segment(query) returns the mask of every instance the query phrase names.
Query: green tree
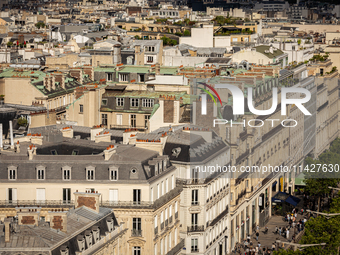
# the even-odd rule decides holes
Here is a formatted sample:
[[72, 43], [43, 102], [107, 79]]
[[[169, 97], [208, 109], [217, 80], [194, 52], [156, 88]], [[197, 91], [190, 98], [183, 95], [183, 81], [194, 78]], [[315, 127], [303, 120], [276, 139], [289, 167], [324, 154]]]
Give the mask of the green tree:
[[297, 42], [299, 46], [301, 43], [301, 39], [298, 39]]
[[225, 18], [222, 16], [216, 16], [214, 20], [216, 24], [221, 26], [225, 24]]
[[45, 27], [45, 23], [41, 21], [40, 21], [35, 24], [35, 25], [38, 29], [43, 28]]
[[7, 47], [12, 47], [13, 46], [13, 42], [12, 41], [8, 41], [10, 42], [7, 42]]
[[305, 159], [306, 164], [305, 171], [306, 182], [306, 186], [305, 190], [310, 194], [316, 197], [318, 202], [318, 211], [320, 210], [321, 202], [321, 197], [324, 197], [326, 195], [330, 195], [331, 191], [328, 186], [336, 187], [338, 183], [338, 179], [339, 173], [332, 173], [328, 172], [329, 167], [335, 164], [339, 164], [339, 155], [330, 151], [327, 151], [319, 156], [319, 159], [314, 160], [310, 158]]
[[274, 251], [273, 255], [298, 255], [302, 254], [302, 252], [298, 250], [297, 251], [289, 250], [280, 249], [279, 251]]
[[28, 123], [26, 118], [22, 117], [21, 116], [18, 120], [18, 122], [17, 122], [19, 126], [27, 126], [27, 122]]
[[183, 34], [185, 36], [190, 36], [191, 34], [192, 33], [188, 30], [185, 30]]

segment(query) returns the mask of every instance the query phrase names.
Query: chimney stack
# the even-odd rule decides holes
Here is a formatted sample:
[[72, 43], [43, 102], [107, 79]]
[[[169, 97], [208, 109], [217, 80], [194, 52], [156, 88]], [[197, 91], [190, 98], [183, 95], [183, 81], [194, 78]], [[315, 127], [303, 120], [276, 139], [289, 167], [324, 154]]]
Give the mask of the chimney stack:
[[11, 149], [14, 149], [14, 145], [13, 134], [13, 125], [12, 121], [9, 121], [10, 133], [10, 139]]
[[4, 219], [5, 229], [5, 241], [6, 243], [10, 242], [10, 226], [11, 220], [10, 218], [6, 218]]
[[157, 63], [155, 65], [155, 73], [156, 75], [160, 75], [160, 65], [161, 64]]

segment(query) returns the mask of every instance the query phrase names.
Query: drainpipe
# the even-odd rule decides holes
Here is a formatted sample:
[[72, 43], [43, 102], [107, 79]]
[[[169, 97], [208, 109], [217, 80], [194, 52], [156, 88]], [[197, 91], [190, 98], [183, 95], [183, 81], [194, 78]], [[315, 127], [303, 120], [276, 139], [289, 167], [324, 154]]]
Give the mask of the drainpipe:
[[12, 121], [9, 121], [10, 133], [10, 137], [11, 149], [14, 149], [14, 145], [13, 134], [13, 126]]
[[3, 126], [1, 122], [0, 125], [0, 152], [3, 148]]

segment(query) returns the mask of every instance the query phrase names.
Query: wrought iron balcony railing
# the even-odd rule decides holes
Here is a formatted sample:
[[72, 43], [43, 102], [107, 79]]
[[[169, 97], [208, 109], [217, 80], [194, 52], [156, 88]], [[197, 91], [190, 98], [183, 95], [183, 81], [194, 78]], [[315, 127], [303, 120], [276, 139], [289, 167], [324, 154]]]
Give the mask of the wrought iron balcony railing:
[[204, 225], [195, 225], [193, 226], [188, 226], [187, 228], [187, 232], [199, 232], [204, 231]]
[[132, 229], [131, 232], [131, 236], [136, 237], [142, 237], [142, 230], [136, 229]]

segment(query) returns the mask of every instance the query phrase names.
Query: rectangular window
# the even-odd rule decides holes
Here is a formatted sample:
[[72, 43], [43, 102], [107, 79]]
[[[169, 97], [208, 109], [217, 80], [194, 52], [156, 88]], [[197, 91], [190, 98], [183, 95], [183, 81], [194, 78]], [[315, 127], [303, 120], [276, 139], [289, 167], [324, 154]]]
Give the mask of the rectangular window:
[[110, 189], [109, 192], [109, 199], [110, 203], [117, 204], [118, 204], [118, 189]]
[[192, 189], [192, 205], [198, 205], [199, 204], [198, 201], [198, 189], [194, 189], [193, 191]]
[[10, 169], [9, 172], [9, 180], [16, 180], [16, 169]]
[[142, 99], [142, 107], [147, 108], [152, 108], [154, 105], [154, 99]]
[[107, 126], [107, 114], [102, 114], [102, 125]]
[[71, 171], [68, 169], [64, 169], [63, 172], [63, 179], [66, 180], [70, 180], [71, 178]]
[[157, 186], [157, 200], [160, 196], [160, 188], [158, 183]]
[[124, 82], [128, 81], [128, 74], [119, 74], [119, 80], [120, 82]]
[[9, 203], [13, 203], [12, 202], [17, 200], [17, 189], [13, 188], [8, 188], [8, 199]]
[[139, 99], [137, 98], [131, 98], [131, 107], [138, 107], [139, 105]]
[[139, 82], [145, 82], [145, 75], [143, 74], [139, 74], [138, 78], [139, 80]]
[[164, 195], [164, 183], [162, 180], [161, 185], [161, 196]]
[[198, 238], [192, 238], [191, 241], [191, 251], [194, 252], [198, 252]]
[[139, 189], [134, 189], [133, 192], [133, 200], [134, 204], [140, 204], [141, 200], [141, 190]]
[[107, 73], [107, 81], [112, 81], [113, 79], [113, 73]]
[[133, 218], [133, 224], [132, 228], [135, 230], [141, 230], [141, 218]]
[[136, 115], [135, 114], [131, 114], [130, 117], [130, 126], [132, 127], [136, 127]]
[[198, 224], [198, 214], [196, 213], [192, 214], [191, 215], [191, 225], [193, 226], [197, 226]]
[[90, 169], [88, 169], [87, 172], [87, 180], [94, 180], [94, 170]]
[[166, 178], [165, 183], [165, 193], [169, 192], [168, 191], [168, 178]]
[[71, 201], [71, 189], [69, 188], [63, 188], [63, 203], [66, 204], [70, 203]]
[[150, 119], [150, 115], [144, 115], [144, 119], [145, 125], [144, 124], [145, 128], [147, 128], [149, 124], [148, 124]]
[[116, 104], [119, 108], [120, 107], [124, 106], [124, 98], [116, 98]]
[[46, 171], [44, 169], [41, 169], [37, 170], [37, 179], [40, 180], [44, 180], [45, 179], [45, 175], [44, 171]]
[[171, 179], [172, 184], [170, 185], [172, 185], [172, 189], [176, 188], [175, 187], [175, 179], [173, 174], [171, 177], [172, 181]]
[[80, 113], [83, 113], [83, 105], [81, 104], [78, 106], [80, 107], [79, 110]]
[[148, 56], [147, 58], [147, 62], [150, 63], [154, 62], [153, 61], [153, 56]]
[[133, 255], [141, 255], [141, 247], [135, 247], [137, 246], [133, 247]]
[[118, 179], [118, 170], [110, 170], [110, 180], [113, 181], [117, 181]]

